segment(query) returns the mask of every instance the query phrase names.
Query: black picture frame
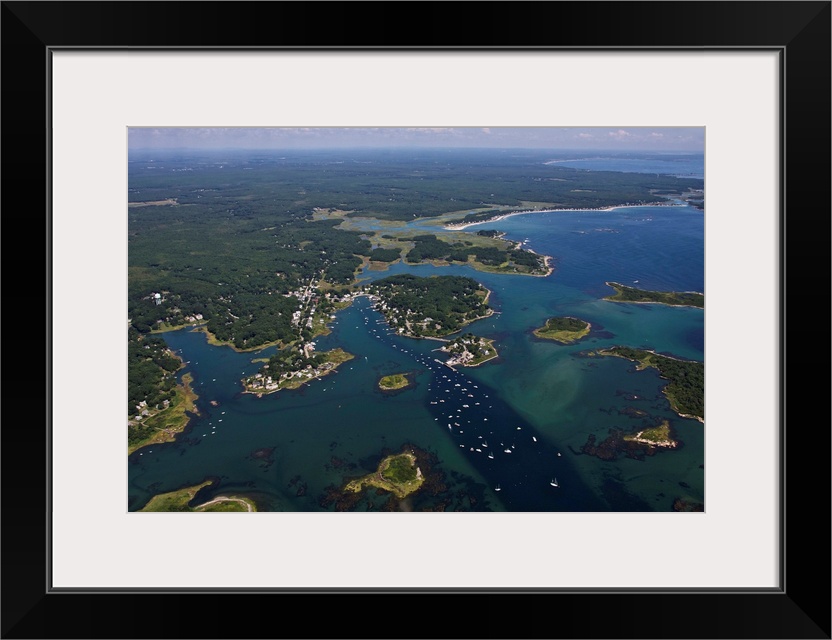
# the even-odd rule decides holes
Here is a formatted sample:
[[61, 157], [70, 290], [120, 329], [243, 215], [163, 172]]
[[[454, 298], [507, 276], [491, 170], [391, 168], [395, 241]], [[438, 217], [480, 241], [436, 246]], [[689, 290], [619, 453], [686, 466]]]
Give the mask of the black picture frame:
[[[830, 638], [830, 432], [825, 419], [828, 377], [806, 372], [813, 353], [827, 371], [828, 307], [825, 290], [815, 293], [824, 306], [819, 331], [813, 321], [817, 314], [797, 293], [807, 281], [827, 283], [830, 248], [830, 2], [747, 2], [326, 3], [266, 2], [2, 2], [2, 200], [6, 230], [4, 297], [7, 304], [4, 373], [5, 424], [2, 433], [2, 630], [2, 638], [439, 637], [568, 638]], [[200, 50], [227, 48], [497, 49], [778, 50], [782, 77], [780, 272], [781, 284], [781, 530], [780, 588], [772, 590], [577, 590], [568, 592], [403, 590], [399, 591], [154, 591], [54, 593], [49, 584], [50, 487], [61, 480], [51, 476], [48, 441], [51, 407], [43, 392], [61, 381], [50, 379], [50, 195], [49, 110], [50, 52], [62, 48], [107, 50], [131, 47]], [[790, 352], [786, 352], [788, 301], [794, 326], [802, 326]], [[374, 613], [391, 610], [402, 626], [390, 630]], [[792, 373], [792, 401], [786, 405], [786, 372]], [[42, 333], [32, 330], [44, 304]], [[396, 25], [379, 31], [374, 17]], [[153, 615], [162, 609], [176, 612], [174, 617]], [[236, 611], [241, 615], [215, 616], [215, 611]]]

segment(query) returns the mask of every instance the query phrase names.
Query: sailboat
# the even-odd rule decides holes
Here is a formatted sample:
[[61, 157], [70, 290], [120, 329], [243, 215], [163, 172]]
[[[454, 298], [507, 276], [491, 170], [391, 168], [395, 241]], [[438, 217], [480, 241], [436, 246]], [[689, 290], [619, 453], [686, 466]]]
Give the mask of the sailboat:
[[555, 487], [559, 487], [558, 482], [556, 478], [554, 478], [550, 481], [550, 485]]

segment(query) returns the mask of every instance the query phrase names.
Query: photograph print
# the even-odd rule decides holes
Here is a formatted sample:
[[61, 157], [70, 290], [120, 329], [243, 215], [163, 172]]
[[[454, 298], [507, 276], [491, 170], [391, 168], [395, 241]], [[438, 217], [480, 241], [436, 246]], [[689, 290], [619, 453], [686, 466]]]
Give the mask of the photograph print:
[[705, 512], [704, 333], [704, 128], [624, 127], [134, 128], [128, 129], [128, 318], [127, 505], [130, 512]]

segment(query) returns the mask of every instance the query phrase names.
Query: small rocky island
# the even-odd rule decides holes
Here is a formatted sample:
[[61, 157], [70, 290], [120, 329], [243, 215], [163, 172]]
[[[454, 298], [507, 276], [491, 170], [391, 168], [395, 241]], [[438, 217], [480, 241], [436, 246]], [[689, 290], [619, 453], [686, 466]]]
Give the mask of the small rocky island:
[[589, 334], [591, 327], [590, 323], [573, 317], [555, 317], [547, 320], [544, 326], [534, 330], [533, 334], [539, 338], [551, 340], [565, 344], [572, 344]]
[[673, 449], [679, 447], [679, 442], [671, 437], [671, 432], [668, 420], [664, 420], [658, 425], [653, 427], [649, 427], [634, 434], [623, 436], [623, 440], [642, 444], [651, 447], [660, 447], [668, 449]]
[[356, 493], [361, 491], [366, 486], [375, 487], [394, 494], [397, 498], [402, 499], [418, 490], [425, 481], [420, 469], [416, 464], [417, 458], [413, 452], [406, 451], [402, 453], [388, 456], [383, 459], [374, 473], [352, 480], [345, 486], [344, 491]]
[[635, 433], [627, 433], [623, 430], [618, 428], [609, 429], [609, 435], [600, 442], [594, 434], [589, 435], [586, 442], [581, 449], [581, 453], [597, 457], [602, 460], [609, 461], [615, 460], [621, 455], [641, 461], [646, 456], [652, 456], [661, 451], [678, 449], [682, 443], [673, 437], [670, 425], [666, 419], [659, 424], [654, 426], [647, 427]]
[[414, 382], [411, 375], [406, 373], [397, 373], [381, 377], [378, 383], [378, 388], [383, 391], [388, 392], [405, 390], [414, 386]]

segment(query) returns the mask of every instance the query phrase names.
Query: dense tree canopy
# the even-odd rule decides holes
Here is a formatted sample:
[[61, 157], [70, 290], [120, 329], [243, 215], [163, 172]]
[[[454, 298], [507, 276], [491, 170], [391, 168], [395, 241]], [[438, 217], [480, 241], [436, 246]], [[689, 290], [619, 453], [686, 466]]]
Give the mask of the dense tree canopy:
[[490, 311], [484, 300], [487, 292], [484, 287], [471, 278], [456, 276], [419, 277], [408, 274], [401, 274], [376, 281], [366, 287], [369, 292], [379, 297], [381, 303], [378, 308], [394, 328], [401, 329], [404, 334], [415, 336], [441, 336], [453, 333], [472, 320], [487, 315]]

